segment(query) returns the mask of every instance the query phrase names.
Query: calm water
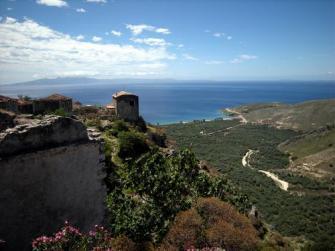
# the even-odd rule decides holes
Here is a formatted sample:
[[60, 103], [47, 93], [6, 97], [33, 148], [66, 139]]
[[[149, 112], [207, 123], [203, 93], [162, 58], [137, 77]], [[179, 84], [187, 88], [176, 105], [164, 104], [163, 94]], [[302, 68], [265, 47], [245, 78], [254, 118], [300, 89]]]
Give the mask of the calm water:
[[244, 104], [260, 102], [282, 102], [291, 104], [309, 100], [335, 98], [335, 81], [332, 82], [245, 82], [199, 83], [183, 83], [137, 84], [114, 84], [88, 83], [84, 85], [51, 85], [45, 86], [41, 85], [13, 86], [0, 86], [0, 94], [12, 96], [19, 94], [27, 95], [33, 97], [42, 97], [56, 92], [69, 96], [85, 104], [100, 104], [104, 105], [111, 102], [111, 97], [113, 93], [120, 90], [124, 90], [135, 93], [140, 96], [140, 112], [145, 119], [150, 122], [163, 124], [182, 121], [190, 121], [196, 119], [212, 119], [223, 116], [220, 111], [221, 108], [230, 107]]

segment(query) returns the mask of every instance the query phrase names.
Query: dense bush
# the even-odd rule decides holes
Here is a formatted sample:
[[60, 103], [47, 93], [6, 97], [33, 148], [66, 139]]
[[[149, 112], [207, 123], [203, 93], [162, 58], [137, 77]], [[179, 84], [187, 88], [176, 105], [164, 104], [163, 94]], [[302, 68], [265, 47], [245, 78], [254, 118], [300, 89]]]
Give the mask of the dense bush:
[[131, 132], [123, 131], [119, 133], [118, 132], [119, 145], [119, 149], [118, 156], [123, 159], [132, 158], [136, 159], [138, 157], [149, 150], [149, 147], [146, 142], [144, 136], [139, 133], [135, 132]]
[[191, 209], [178, 213], [167, 234], [164, 238], [160, 247], [161, 250], [184, 250], [191, 247], [198, 248], [214, 247], [219, 248], [225, 248], [225, 250], [253, 250], [257, 249], [259, 239], [257, 235], [257, 232], [247, 217], [241, 214], [233, 207], [229, 204], [222, 201], [216, 198], [200, 198]]
[[182, 211], [177, 214], [167, 234], [164, 238], [161, 245], [160, 244], [159, 250], [163, 251], [168, 250], [186, 250], [192, 247], [199, 247], [203, 246], [202, 240], [203, 230], [203, 220], [196, 210], [196, 209], [192, 208], [185, 211]]
[[139, 116], [138, 120], [134, 122], [136, 129], [141, 132], [145, 133], [147, 130], [146, 122], [145, 121], [142, 116]]
[[112, 123], [112, 128], [107, 132], [109, 133], [113, 136], [116, 136], [117, 137], [120, 132], [125, 132], [129, 131], [129, 129], [127, 125], [124, 121], [120, 120], [117, 120]]
[[135, 160], [130, 161], [123, 166], [117, 174], [119, 184], [116, 189], [108, 195], [107, 204], [109, 211], [109, 224], [111, 229], [114, 234], [124, 234], [137, 241], [149, 240], [158, 241], [164, 236], [170, 222], [178, 212], [189, 208], [194, 200], [199, 196], [218, 196], [222, 199], [230, 201], [238, 206], [240, 210], [244, 210], [250, 206], [245, 196], [240, 195], [225, 179], [221, 177], [213, 178], [201, 172], [194, 154], [188, 149], [182, 151], [171, 156], [166, 156], [154, 149]]
[[147, 133], [149, 139], [157, 145], [161, 147], [166, 147], [166, 138], [167, 138], [165, 133], [159, 130], [154, 130], [156, 131], [151, 131]]

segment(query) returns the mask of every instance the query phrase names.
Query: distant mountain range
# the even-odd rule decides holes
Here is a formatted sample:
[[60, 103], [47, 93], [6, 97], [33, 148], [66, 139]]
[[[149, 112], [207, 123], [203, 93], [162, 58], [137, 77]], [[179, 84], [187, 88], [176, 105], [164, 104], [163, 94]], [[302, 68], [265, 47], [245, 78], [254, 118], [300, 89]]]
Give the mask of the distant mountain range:
[[108, 79], [102, 79], [82, 77], [60, 77], [58, 78], [49, 78], [39, 79], [31, 81], [14, 83], [8, 84], [3, 84], [3, 86], [13, 85], [16, 86], [24, 85], [27, 86], [32, 85], [30, 86], [47, 85], [60, 85], [58, 84], [67, 85], [82, 85], [95, 83], [104, 84], [138, 84], [155, 83], [159, 84], [164, 83], [190, 83], [194, 84], [199, 83], [216, 83], [229, 82], [227, 83], [236, 82], [247, 82], [254, 83], [265, 82], [269, 83], [298, 82], [335, 82], [332, 80], [309, 81], [299, 80], [257, 80], [259, 81], [253, 80], [248, 81], [246, 80], [242, 81], [232, 80], [205, 80], [207, 79], [199, 80], [181, 80], [169, 78], [159, 79], [140, 79], [130, 78]]
[[5, 85], [13, 85], [17, 86], [22, 85], [28, 86], [26, 85], [56, 85], [60, 84], [65, 85], [82, 85], [95, 83], [104, 84], [135, 84], [156, 83], [165, 83], [184, 82], [182, 83], [189, 82], [195, 83], [212, 82], [217, 82], [219, 81], [207, 80], [189, 80], [163, 79], [137, 79], [131, 78], [109, 79], [101, 79], [81, 77], [60, 77], [58, 78], [48, 78], [35, 80], [31, 81], [8, 84]]

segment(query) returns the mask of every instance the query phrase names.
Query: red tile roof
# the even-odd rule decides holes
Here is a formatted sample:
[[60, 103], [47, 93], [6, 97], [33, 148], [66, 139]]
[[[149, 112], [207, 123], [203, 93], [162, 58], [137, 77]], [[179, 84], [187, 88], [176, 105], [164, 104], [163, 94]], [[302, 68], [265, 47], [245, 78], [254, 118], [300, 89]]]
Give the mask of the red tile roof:
[[69, 97], [64, 96], [60, 94], [53, 94], [49, 96], [48, 97], [39, 99], [40, 100], [47, 100], [58, 101], [63, 100], [63, 101], [67, 100], [71, 100], [71, 98]]

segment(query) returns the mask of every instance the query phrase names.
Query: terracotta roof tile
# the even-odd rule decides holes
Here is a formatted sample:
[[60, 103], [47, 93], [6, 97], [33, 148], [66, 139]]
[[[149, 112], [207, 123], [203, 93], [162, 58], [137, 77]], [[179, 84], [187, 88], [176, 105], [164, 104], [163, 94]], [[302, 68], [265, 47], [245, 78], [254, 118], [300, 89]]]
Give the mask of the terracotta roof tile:
[[53, 101], [61, 100], [65, 100], [63, 101], [67, 100], [71, 100], [71, 98], [69, 97], [64, 96], [60, 94], [53, 94], [49, 96], [44, 98], [38, 99], [41, 100], [55, 100]]
[[128, 92], [122, 91], [118, 92], [117, 92], [113, 94], [113, 98], [117, 98], [123, 96], [135, 96], [137, 95]]

